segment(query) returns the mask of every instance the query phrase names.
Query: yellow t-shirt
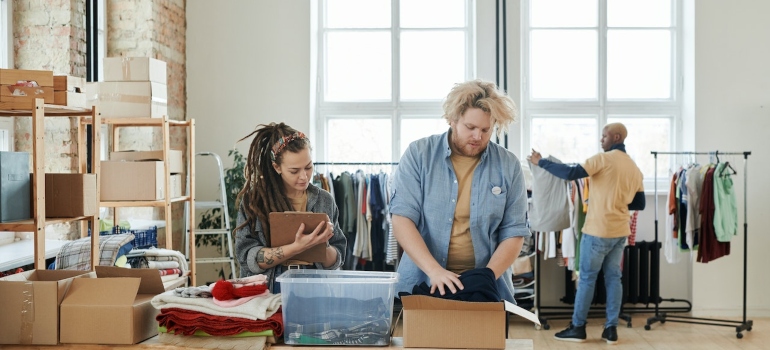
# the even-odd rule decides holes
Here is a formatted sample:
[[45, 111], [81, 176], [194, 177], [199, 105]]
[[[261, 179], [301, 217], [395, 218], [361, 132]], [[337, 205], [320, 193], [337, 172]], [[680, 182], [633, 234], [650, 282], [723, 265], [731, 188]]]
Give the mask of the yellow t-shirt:
[[458, 193], [452, 228], [447, 259], [447, 270], [454, 272], [458, 274], [471, 269], [475, 269], [475, 257], [470, 229], [470, 201], [472, 180], [474, 171], [480, 160], [480, 157], [468, 157], [453, 153], [450, 157], [458, 180]]
[[582, 231], [593, 236], [605, 238], [611, 238], [622, 237], [630, 235], [629, 215], [628, 207], [637, 192], [643, 191], [643, 174], [631, 158], [624, 152], [618, 149], [598, 154], [588, 159], [581, 165], [590, 176], [591, 192], [588, 201], [588, 209], [585, 222]]

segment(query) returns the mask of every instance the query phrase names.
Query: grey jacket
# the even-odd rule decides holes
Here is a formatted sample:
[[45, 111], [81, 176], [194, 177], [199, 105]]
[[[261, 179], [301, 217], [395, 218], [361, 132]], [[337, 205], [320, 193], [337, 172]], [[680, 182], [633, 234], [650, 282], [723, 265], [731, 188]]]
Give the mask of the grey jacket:
[[[260, 220], [256, 220], [241, 228], [236, 231], [235, 252], [241, 268], [239, 277], [245, 277], [257, 274], [266, 275], [271, 292], [276, 275], [276, 270], [280, 269], [282, 265], [264, 270], [259, 267], [256, 260], [258, 252], [263, 248], [268, 246]], [[308, 199], [307, 211], [317, 213], [326, 213], [334, 224], [334, 234], [328, 243], [337, 250], [337, 260], [328, 270], [339, 269], [343, 262], [343, 255], [346, 250], [347, 243], [338, 221], [339, 211], [333, 198], [329, 193], [311, 184], [307, 188]], [[238, 214], [237, 227], [247, 220], [242, 203]], [[325, 269], [319, 262], [315, 264], [317, 269]]]

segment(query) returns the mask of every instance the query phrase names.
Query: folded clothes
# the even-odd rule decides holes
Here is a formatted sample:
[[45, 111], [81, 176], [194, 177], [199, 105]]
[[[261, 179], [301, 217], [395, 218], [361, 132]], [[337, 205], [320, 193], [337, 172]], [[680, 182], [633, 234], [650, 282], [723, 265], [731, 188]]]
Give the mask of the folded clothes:
[[[228, 336], [226, 337], [237, 338], [260, 337], [273, 337], [275, 333], [271, 330], [263, 330], [265, 331], [255, 332], [245, 331], [240, 333]], [[211, 337], [213, 336], [201, 330], [196, 330], [192, 336]], [[172, 330], [171, 332], [164, 326], [159, 325], [158, 328], [159, 333], [166, 333], [175, 334]]]
[[267, 330], [272, 330], [277, 337], [283, 335], [283, 318], [280, 312], [275, 313], [265, 320], [253, 320], [235, 317], [221, 316], [212, 315], [194, 311], [176, 308], [161, 309], [160, 313], [156, 318], [160, 325], [166, 327], [169, 331], [175, 334], [188, 335], [192, 335], [199, 330], [213, 336], [226, 336], [235, 335], [246, 331], [253, 332], [259, 332]]
[[174, 291], [169, 291], [164, 293], [157, 295], [151, 300], [153, 307], [160, 310], [167, 308], [180, 308], [218, 316], [239, 317], [254, 320], [260, 319], [264, 320], [271, 316], [281, 308], [281, 294], [271, 294], [264, 296], [257, 297], [243, 304], [236, 308], [229, 308], [216, 305], [211, 298], [188, 298], [176, 296]]
[[236, 287], [233, 283], [227, 280], [220, 280], [215, 283], [211, 290], [213, 297], [217, 300], [223, 301], [252, 296], [260, 295], [267, 291], [267, 285], [264, 281], [260, 284], [255, 284], [251, 283], [247, 284], [240, 284], [240, 287]]
[[211, 291], [211, 287], [204, 285], [205, 286], [191, 287], [180, 287], [174, 289], [174, 295], [178, 297], [191, 298], [211, 298], [212, 296]]

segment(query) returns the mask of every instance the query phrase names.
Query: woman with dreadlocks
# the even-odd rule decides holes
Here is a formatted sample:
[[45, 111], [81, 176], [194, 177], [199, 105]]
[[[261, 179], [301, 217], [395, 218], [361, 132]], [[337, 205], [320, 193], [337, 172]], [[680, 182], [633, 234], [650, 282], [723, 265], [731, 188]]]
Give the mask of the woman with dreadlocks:
[[[283, 123], [265, 125], [260, 125], [256, 130], [239, 141], [255, 135], [249, 150], [244, 170], [245, 184], [239, 193], [240, 205], [236, 230], [236, 254], [241, 267], [240, 278], [262, 273], [267, 277], [269, 289], [273, 293], [280, 293], [280, 285], [273, 280], [291, 265], [301, 265], [305, 268], [336, 269], [342, 265], [342, 254], [346, 249], [346, 239], [338, 223], [339, 211], [333, 198], [329, 193], [311, 184], [313, 165], [309, 140], [304, 134]], [[326, 213], [330, 221], [317, 226], [310, 235], [302, 234], [305, 225], [300, 226], [293, 243], [283, 246], [269, 247], [270, 228], [268, 218], [269, 212], [283, 212], [294, 211]], [[323, 262], [313, 264], [292, 259], [296, 255], [321, 242], [327, 242], [326, 257]]]

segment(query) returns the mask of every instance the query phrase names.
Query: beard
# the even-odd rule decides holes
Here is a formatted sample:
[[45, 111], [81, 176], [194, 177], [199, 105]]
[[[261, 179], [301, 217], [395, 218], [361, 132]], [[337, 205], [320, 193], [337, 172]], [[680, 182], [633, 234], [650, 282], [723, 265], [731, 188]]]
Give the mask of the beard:
[[471, 145], [471, 141], [464, 141], [459, 139], [456, 132], [452, 129], [451, 137], [450, 141], [453, 147], [453, 151], [463, 156], [468, 157], [475, 157], [482, 153], [486, 148], [487, 144], [482, 140], [477, 141], [475, 146]]

